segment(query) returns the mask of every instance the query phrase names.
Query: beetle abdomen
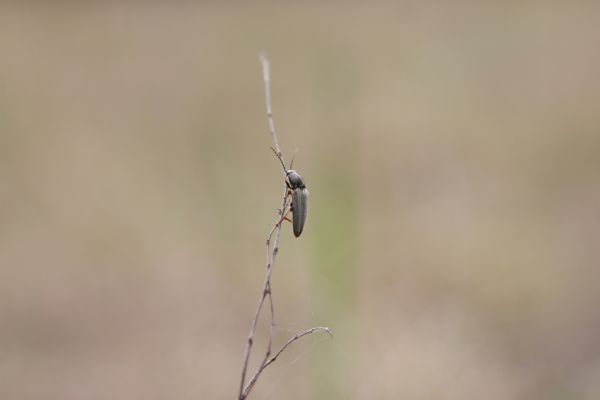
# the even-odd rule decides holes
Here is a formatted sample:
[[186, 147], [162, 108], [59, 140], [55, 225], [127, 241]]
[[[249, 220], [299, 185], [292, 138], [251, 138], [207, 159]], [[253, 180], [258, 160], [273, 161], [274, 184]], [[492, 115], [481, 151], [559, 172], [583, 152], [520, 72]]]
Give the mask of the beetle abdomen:
[[292, 208], [293, 232], [296, 237], [300, 236], [303, 230], [306, 220], [307, 216], [308, 202], [309, 191], [305, 188], [297, 188], [292, 191]]

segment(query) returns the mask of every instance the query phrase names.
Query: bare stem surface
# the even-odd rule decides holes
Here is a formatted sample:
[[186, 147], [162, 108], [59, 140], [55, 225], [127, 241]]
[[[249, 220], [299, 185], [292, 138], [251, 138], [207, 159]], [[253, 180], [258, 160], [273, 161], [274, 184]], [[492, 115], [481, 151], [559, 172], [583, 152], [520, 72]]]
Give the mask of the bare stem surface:
[[[292, 337], [273, 355], [272, 350], [275, 325], [275, 315], [271, 283], [271, 277], [275, 261], [279, 248], [281, 229], [284, 213], [289, 205], [289, 199], [285, 183], [281, 208], [278, 210], [279, 216], [278, 221], [269, 234], [266, 243], [267, 251], [266, 272], [263, 286], [252, 322], [244, 353], [238, 399], [245, 400], [250, 393], [263, 371], [271, 364], [293, 343], [304, 336], [317, 332], [321, 332], [333, 336], [327, 327], [315, 327], [299, 333]], [[247, 382], [246, 380], [249, 362], [254, 342], [257, 324], [267, 297], [269, 302], [270, 316], [270, 327], [266, 351], [257, 369]], [[283, 156], [279, 145], [274, 123], [271, 101], [270, 88], [270, 66], [265, 54], [260, 54], [260, 61], [262, 65], [265, 94], [265, 100], [270, 132], [275, 150], [283, 162]]]

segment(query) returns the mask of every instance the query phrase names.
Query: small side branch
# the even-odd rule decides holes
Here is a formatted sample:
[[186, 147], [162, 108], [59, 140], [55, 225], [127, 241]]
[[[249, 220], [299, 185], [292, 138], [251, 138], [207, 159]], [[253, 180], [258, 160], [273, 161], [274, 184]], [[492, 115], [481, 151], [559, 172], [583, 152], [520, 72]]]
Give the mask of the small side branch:
[[333, 338], [331, 331], [326, 327], [315, 327], [299, 333], [290, 338], [271, 358], [265, 359], [259, 368], [249, 381], [246, 387], [242, 392], [246, 395], [251, 391], [253, 387], [261, 373], [281, 355], [287, 348], [287, 347], [304, 336], [317, 332], [327, 333], [326, 334]]
[[281, 347], [279, 351], [266, 362], [265, 368], [277, 359], [280, 354], [290, 345], [297, 340], [304, 336], [317, 332], [326, 333], [329, 337], [333, 338], [333, 335], [328, 327], [314, 327], [312, 328], [300, 333], [298, 333], [289, 339], [286, 344]]

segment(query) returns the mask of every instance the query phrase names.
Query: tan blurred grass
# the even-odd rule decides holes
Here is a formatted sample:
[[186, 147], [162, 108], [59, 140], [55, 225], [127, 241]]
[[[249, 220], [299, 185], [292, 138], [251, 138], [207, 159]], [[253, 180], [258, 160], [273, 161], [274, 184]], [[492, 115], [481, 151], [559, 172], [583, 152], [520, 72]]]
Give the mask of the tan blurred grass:
[[335, 341], [300, 344], [261, 379], [255, 398], [424, 398], [598, 398], [600, 391], [598, 283], [600, 99], [598, 7], [592, 3], [404, 2], [397, 5], [372, 4], [298, 5], [120, 4], [1, 5], [0, 26], [0, 397], [8, 399], [149, 398], [226, 398], [235, 396], [245, 336], [263, 275], [264, 242], [280, 197], [279, 167], [270, 153], [257, 53], [265, 49], [272, 60], [275, 116], [283, 147], [290, 153], [299, 147], [296, 164], [312, 189], [309, 222], [301, 240], [285, 237], [274, 283], [282, 342], [294, 330], [322, 323], [334, 329]]

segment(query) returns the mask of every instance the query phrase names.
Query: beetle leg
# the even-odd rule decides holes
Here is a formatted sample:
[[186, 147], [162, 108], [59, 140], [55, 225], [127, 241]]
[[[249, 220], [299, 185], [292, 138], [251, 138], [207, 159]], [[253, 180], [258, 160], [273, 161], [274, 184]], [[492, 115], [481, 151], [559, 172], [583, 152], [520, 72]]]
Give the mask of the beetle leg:
[[277, 221], [277, 222], [273, 227], [270, 232], [268, 236], [267, 243], [267, 245], [269, 245], [271, 237], [278, 226], [280, 226], [283, 221], [287, 221], [291, 223], [293, 222], [287, 217], [290, 212], [292, 211], [291, 208]]
[[291, 207], [291, 205], [288, 211], [287, 211], [283, 217], [282, 217], [280, 222], [287, 221], [291, 223], [292, 222], [288, 217], [289, 213], [293, 211]]
[[273, 229], [274, 229], [278, 226], [284, 221], [292, 222], [288, 217], [289, 213], [292, 211], [291, 208], [278, 220], [278, 221], [275, 225]]

